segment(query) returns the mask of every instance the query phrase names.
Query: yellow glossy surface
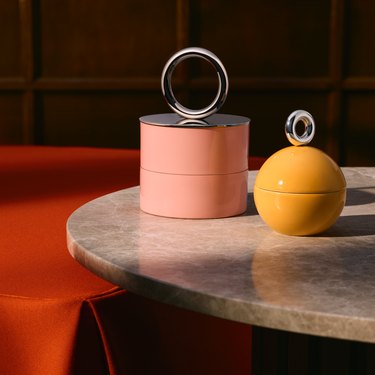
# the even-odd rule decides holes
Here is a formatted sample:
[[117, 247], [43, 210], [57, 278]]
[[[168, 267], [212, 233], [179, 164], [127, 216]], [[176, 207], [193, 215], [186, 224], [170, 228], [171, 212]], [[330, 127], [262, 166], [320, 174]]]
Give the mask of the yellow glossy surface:
[[270, 191], [261, 189], [255, 186], [254, 189], [254, 198], [257, 210], [262, 218], [271, 228], [280, 233], [299, 236], [316, 234], [325, 231], [334, 223], [341, 213], [345, 203], [346, 193], [346, 189], [331, 193], [317, 194], [306, 194], [284, 193]]
[[346, 191], [346, 183], [345, 178], [340, 168], [330, 157], [320, 150], [309, 146], [290, 146], [275, 153], [264, 163], [257, 176], [254, 188], [254, 198], [257, 209], [263, 220], [276, 231], [288, 235], [311, 235], [325, 231], [333, 224], [341, 213], [345, 203]]
[[255, 182], [255, 186], [267, 190], [291, 193], [322, 193], [339, 191], [346, 187], [346, 182], [341, 170], [331, 158], [319, 149], [307, 146], [292, 146], [283, 149], [272, 155], [263, 165], [258, 174]]

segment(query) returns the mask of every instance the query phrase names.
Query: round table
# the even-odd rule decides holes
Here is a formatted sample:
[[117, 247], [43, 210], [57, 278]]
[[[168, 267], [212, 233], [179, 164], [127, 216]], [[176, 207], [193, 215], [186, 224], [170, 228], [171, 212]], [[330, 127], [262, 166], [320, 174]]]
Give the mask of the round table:
[[84, 266], [103, 278], [138, 294], [163, 302], [207, 314], [250, 324], [284, 331], [371, 343], [375, 343], [375, 168], [342, 168], [348, 184], [346, 205], [335, 225], [325, 233], [309, 237], [292, 237], [276, 233], [266, 226], [257, 213], [253, 201], [252, 189], [257, 171], [249, 172], [248, 212], [240, 216], [221, 219], [201, 220], [176, 219], [153, 216], [139, 210], [139, 187], [119, 191], [91, 201], [74, 212], [67, 222], [68, 246], [71, 255]]

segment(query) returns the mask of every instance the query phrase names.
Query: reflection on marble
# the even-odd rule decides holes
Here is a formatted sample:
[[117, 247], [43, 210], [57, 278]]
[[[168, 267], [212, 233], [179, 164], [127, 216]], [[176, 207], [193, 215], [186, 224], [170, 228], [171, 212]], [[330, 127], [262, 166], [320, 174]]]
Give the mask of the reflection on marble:
[[241, 216], [223, 219], [199, 220], [173, 219], [149, 215], [139, 210], [139, 187], [127, 189], [104, 196], [81, 207], [70, 216], [67, 226], [69, 251], [80, 263], [100, 276], [134, 292], [164, 302], [216, 316], [260, 326], [292, 331], [375, 343], [375, 168], [342, 168], [348, 183], [348, 195], [346, 207], [334, 226], [325, 233], [311, 237], [291, 237], [275, 233], [265, 225], [257, 214], [252, 198], [252, 188], [257, 172], [249, 172], [249, 203], [247, 212]]

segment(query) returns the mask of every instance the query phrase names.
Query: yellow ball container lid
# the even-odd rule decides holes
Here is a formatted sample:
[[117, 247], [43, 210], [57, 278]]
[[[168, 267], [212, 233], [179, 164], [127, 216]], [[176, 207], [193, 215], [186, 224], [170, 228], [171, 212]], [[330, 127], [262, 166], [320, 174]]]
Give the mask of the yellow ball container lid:
[[287, 193], [324, 193], [340, 191], [346, 187], [346, 183], [344, 175], [339, 167], [327, 154], [316, 148], [308, 146], [290, 146], [279, 151], [272, 155], [263, 165], [256, 178], [255, 185], [259, 188], [272, 191]]

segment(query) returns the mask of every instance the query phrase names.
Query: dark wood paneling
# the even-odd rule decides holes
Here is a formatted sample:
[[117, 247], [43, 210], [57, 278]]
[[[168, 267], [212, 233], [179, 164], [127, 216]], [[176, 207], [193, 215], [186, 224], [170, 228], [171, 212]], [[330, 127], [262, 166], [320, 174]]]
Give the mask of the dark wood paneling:
[[325, 0], [297, 2], [292, 0], [284, 1], [264, 1], [260, 0], [232, 2], [223, 0], [211, 0], [207, 1], [194, 1], [194, 8], [192, 44], [196, 44], [215, 51], [223, 61], [232, 77], [319, 77], [328, 75], [329, 71], [330, 2]]
[[373, 113], [375, 106], [375, 94], [365, 93], [360, 93], [358, 94], [350, 94], [346, 96], [345, 105], [345, 114], [346, 122], [343, 126], [343, 134], [345, 147], [346, 151], [345, 156], [345, 163], [349, 165], [360, 166], [374, 166], [375, 158], [375, 151], [374, 147], [375, 143], [375, 120], [372, 113]]
[[253, 327], [252, 335], [253, 337], [253, 354], [252, 358], [253, 366], [253, 375], [330, 375], [334, 374], [347, 375], [368, 375], [373, 374], [375, 363], [375, 345], [372, 344], [307, 335], [258, 327]]
[[350, 1], [346, 0], [346, 33], [347, 43], [345, 51], [345, 75], [351, 77], [375, 77], [375, 55], [373, 45], [371, 41], [373, 36], [375, 33], [375, 25], [374, 21], [375, 17], [375, 2], [371, 0], [364, 0]]
[[0, 40], [1, 51], [0, 56], [0, 77], [8, 78], [13, 77], [19, 77], [21, 74], [21, 48], [20, 41], [21, 35], [18, 3], [16, 0], [0, 1], [0, 23], [1, 27]]
[[9, 93], [2, 91], [0, 94], [0, 119], [1, 123], [0, 128], [0, 138], [3, 143], [12, 144], [21, 144], [23, 140], [23, 126], [22, 119], [23, 121], [22, 104], [23, 102], [22, 93], [13, 92]]
[[[18, 121], [11, 122], [7, 111], [0, 112], [0, 142], [90, 145], [113, 147], [137, 147], [139, 143], [138, 127], [132, 127], [140, 115], [170, 111], [163, 100], [160, 88], [160, 74], [165, 63], [172, 53], [182, 48], [193, 45], [205, 47], [217, 54], [227, 68], [230, 81], [229, 95], [222, 112], [244, 115], [252, 119], [250, 150], [252, 154], [267, 156], [287, 144], [282, 129], [287, 115], [296, 108], [310, 110], [316, 119], [317, 131], [313, 144], [325, 151], [342, 165], [375, 165], [375, 154], [372, 147], [375, 128], [372, 121], [371, 99], [375, 94], [375, 49], [371, 48], [374, 31], [375, 4], [369, 0], [262, 1], [186, 0], [165, 1], [93, 0], [62, 0], [53, 2], [45, 0], [9, 0], [0, 3], [0, 22], [2, 26], [0, 65], [0, 90], [13, 101], [16, 93], [22, 94]], [[178, 66], [173, 77], [173, 88], [183, 104], [195, 107], [206, 105], [215, 94], [217, 83], [216, 75], [205, 61], [189, 59]], [[121, 121], [129, 123], [128, 128], [119, 131]], [[108, 124], [106, 134], [101, 133], [104, 121]]]
[[166, 2], [159, 0], [150, 2], [146, 0], [135, 1], [113, 0], [109, 2], [105, 0], [77, 1], [73, 0], [57, 1], [40, 0], [40, 30], [41, 58], [40, 76], [45, 77], [134, 77], [159, 76], [167, 55], [174, 51], [176, 44], [176, 2]]
[[40, 144], [44, 144], [64, 146], [69, 145], [82, 145], [104, 147], [139, 148], [139, 117], [144, 114], [145, 105], [153, 113], [159, 113], [164, 109], [164, 104], [160, 95], [152, 94], [147, 95], [137, 92], [132, 93], [114, 92], [97, 93], [93, 92], [82, 92], [78, 93], [70, 92], [58, 93], [54, 92], [41, 94], [38, 99], [39, 112], [44, 114], [38, 121], [39, 126], [37, 138]]

